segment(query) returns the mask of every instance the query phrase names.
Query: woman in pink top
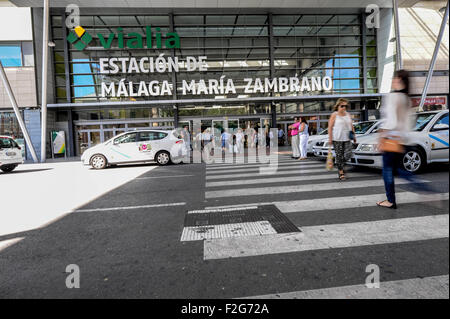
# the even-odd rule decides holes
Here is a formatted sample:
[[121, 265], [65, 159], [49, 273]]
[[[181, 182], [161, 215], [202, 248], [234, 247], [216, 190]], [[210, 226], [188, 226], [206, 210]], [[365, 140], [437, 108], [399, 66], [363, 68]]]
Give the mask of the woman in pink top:
[[291, 131], [291, 140], [292, 154], [292, 158], [298, 159], [300, 156], [299, 141], [299, 137], [298, 132], [299, 134], [299, 129], [300, 123], [298, 118], [294, 118], [295, 123], [289, 126], [289, 128]]

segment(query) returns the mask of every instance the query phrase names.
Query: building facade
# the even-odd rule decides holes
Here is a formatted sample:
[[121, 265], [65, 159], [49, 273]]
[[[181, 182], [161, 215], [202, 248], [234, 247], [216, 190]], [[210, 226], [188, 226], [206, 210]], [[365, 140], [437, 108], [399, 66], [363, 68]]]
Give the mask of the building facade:
[[[224, 128], [275, 127], [286, 129], [295, 116], [307, 117], [312, 134], [325, 129], [337, 97], [347, 97], [350, 101], [350, 111], [356, 121], [377, 116], [381, 94], [389, 91], [395, 64], [395, 33], [390, 1], [380, 1], [379, 24], [367, 23], [373, 12], [366, 12], [366, 5], [354, 5], [347, 1], [330, 1], [319, 8], [312, 0], [278, 6], [268, 3], [263, 8], [254, 1], [245, 1], [246, 5], [234, 7], [216, 2], [215, 7], [200, 7], [181, 5], [168, 9], [162, 4], [143, 8], [129, 0], [126, 7], [117, 3], [108, 8], [95, 8], [94, 0], [91, 9], [80, 5], [79, 28], [73, 28], [71, 11], [66, 12], [65, 4], [51, 4], [50, 17], [50, 39], [54, 45], [49, 52], [48, 83], [49, 121], [47, 130], [64, 130], [67, 137], [69, 156], [79, 156], [87, 148], [104, 141], [119, 133], [140, 128], [158, 128], [165, 129], [188, 126], [192, 129], [194, 120], [200, 120], [202, 127]], [[42, 46], [42, 1], [35, 1], [37, 6], [32, 8], [33, 34], [36, 68], [40, 70]], [[439, 96], [447, 96], [443, 108], [448, 104], [448, 86], [437, 88]], [[419, 1], [404, 1], [406, 11]], [[40, 71], [36, 75], [37, 88], [41, 85]], [[439, 73], [448, 69], [448, 54], [447, 65], [440, 65]], [[26, 1], [10, 1], [18, 6]], [[438, 12], [436, 8], [421, 8]]]

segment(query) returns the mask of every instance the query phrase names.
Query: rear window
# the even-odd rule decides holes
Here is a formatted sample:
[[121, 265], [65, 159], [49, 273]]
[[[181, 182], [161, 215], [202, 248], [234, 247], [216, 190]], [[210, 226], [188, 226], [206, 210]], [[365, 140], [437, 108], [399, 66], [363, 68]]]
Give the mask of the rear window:
[[149, 141], [160, 140], [164, 138], [169, 134], [162, 132], [148, 131], [150, 132], [140, 132], [140, 141]]

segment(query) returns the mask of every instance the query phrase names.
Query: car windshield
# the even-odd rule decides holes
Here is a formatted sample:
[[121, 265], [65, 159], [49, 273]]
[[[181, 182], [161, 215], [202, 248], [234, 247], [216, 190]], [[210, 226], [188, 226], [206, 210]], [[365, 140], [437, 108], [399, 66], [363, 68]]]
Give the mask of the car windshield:
[[422, 131], [434, 117], [437, 114], [435, 113], [423, 113], [419, 114], [416, 114], [416, 123], [414, 129], [413, 127], [413, 131]]
[[320, 135], [327, 135], [328, 133], [328, 129], [327, 129], [323, 130], [323, 131], [318, 134]]
[[355, 132], [357, 134], [364, 134], [377, 122], [360, 122], [354, 124]]

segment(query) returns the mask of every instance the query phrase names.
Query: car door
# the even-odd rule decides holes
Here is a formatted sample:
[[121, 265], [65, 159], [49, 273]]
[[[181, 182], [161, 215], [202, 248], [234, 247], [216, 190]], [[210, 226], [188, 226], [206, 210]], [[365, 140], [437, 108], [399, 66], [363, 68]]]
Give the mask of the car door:
[[155, 155], [158, 149], [157, 136], [157, 132], [151, 131], [142, 131], [140, 132], [139, 133], [139, 141], [138, 145], [139, 153], [139, 160], [144, 161], [153, 161]]
[[431, 147], [431, 161], [449, 161], [449, 113], [441, 115], [437, 121], [433, 125], [430, 129], [428, 135], [429, 140]]
[[131, 132], [120, 136], [114, 139], [112, 144], [110, 148], [110, 157], [111, 157], [110, 161], [114, 163], [118, 163], [138, 161], [139, 159], [138, 134], [135, 132]]
[[164, 148], [165, 149], [163, 144], [163, 140], [168, 134], [163, 132], [153, 131], [145, 131], [139, 133], [139, 146], [141, 157], [140, 155], [141, 160], [149, 161], [150, 160], [154, 160], [154, 157], [158, 151]]

